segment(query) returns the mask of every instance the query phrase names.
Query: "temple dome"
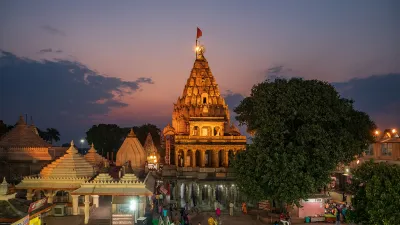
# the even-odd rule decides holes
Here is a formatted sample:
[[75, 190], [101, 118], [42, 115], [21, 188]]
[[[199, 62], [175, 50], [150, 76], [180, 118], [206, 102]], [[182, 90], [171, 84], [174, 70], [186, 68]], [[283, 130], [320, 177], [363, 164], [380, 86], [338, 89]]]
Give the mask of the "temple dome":
[[74, 146], [73, 140], [71, 143], [71, 147], [67, 150], [65, 155], [54, 161], [43, 169], [40, 173], [41, 176], [46, 177], [90, 177], [94, 175], [94, 168], [83, 156], [79, 154], [77, 149]]
[[91, 147], [86, 155], [84, 155], [84, 157], [91, 165], [96, 166], [101, 166], [104, 162], [106, 159], [97, 153], [96, 149], [94, 148], [94, 144], [92, 143]]
[[124, 141], [117, 153], [116, 160], [116, 162], [117, 166], [121, 166], [130, 161], [132, 167], [136, 169], [139, 169], [144, 168], [145, 163], [146, 159], [146, 153], [143, 147], [137, 138], [133, 130], [131, 128], [130, 132]]
[[24, 120], [23, 116], [20, 116], [18, 121], [13, 129], [7, 133], [2, 136], [0, 142], [0, 147], [6, 148], [15, 147], [51, 147], [51, 144], [48, 143], [41, 138], [38, 134], [35, 126], [31, 125], [27, 125], [25, 121]]

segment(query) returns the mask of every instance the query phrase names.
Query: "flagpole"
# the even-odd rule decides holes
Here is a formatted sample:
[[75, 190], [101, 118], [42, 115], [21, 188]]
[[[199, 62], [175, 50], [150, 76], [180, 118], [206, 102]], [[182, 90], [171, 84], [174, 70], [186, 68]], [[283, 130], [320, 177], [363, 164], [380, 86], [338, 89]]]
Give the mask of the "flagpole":
[[196, 41], [195, 54], [196, 58], [194, 59], [197, 59], [197, 49], [198, 41], [196, 37]]

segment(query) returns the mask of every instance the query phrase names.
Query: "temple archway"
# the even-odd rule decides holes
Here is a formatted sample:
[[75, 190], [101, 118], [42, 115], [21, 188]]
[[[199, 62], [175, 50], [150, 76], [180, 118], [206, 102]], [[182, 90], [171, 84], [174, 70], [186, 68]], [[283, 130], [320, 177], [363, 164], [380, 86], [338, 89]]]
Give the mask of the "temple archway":
[[205, 164], [205, 166], [208, 167], [212, 167], [212, 152], [213, 154], [212, 150], [206, 150], [205, 155], [205, 160], [204, 158]]
[[195, 164], [195, 161], [194, 156], [193, 156], [195, 152], [192, 150], [188, 150], [186, 156], [185, 166], [188, 167], [193, 167], [191, 166]]
[[183, 150], [178, 150], [178, 164], [177, 162], [178, 167], [183, 167], [184, 163], [183, 165], [184, 161], [184, 155]]
[[219, 150], [218, 153], [218, 157], [219, 167], [223, 167], [224, 165], [224, 160], [225, 156], [224, 154], [224, 150]]
[[197, 167], [201, 167], [201, 153], [198, 149], [195, 153], [196, 162], [195, 166]]
[[231, 165], [231, 161], [233, 160], [234, 155], [234, 151], [233, 150], [229, 150], [228, 153], [228, 166]]

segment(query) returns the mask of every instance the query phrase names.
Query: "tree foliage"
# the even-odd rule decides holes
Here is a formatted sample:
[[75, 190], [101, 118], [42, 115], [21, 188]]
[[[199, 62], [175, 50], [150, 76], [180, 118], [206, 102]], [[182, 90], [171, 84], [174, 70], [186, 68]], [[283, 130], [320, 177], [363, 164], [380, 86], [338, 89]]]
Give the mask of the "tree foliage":
[[40, 137], [44, 140], [51, 144], [52, 144], [54, 140], [56, 142], [60, 140], [60, 134], [58, 130], [54, 128], [47, 128], [46, 131], [44, 131], [38, 128], [36, 128], [38, 131]]
[[373, 140], [372, 130], [376, 127], [367, 114], [355, 110], [351, 100], [341, 98], [333, 86], [325, 82], [314, 80], [306, 80], [295, 78], [289, 80], [279, 79], [272, 81], [266, 81], [254, 86], [250, 96], [245, 98], [235, 110], [238, 122], [247, 126], [250, 131], [254, 132], [253, 143], [248, 146], [248, 150], [238, 153], [232, 167], [236, 170], [237, 182], [242, 191], [249, 197], [255, 200], [271, 199], [291, 203], [298, 203], [298, 199], [305, 199], [329, 182], [330, 174], [340, 162], [348, 163], [357, 155], [361, 154]]
[[[86, 139], [89, 144], [93, 143], [99, 154], [103, 154], [104, 157], [108, 152], [114, 152], [118, 151], [124, 140], [128, 134], [131, 128], [121, 128], [115, 124], [100, 124], [98, 125], [93, 125], [86, 133]], [[135, 133], [138, 139], [143, 146], [148, 133], [151, 133], [155, 146], [160, 150], [160, 129], [156, 126], [152, 124], [145, 124], [139, 127], [133, 127]]]
[[351, 187], [355, 198], [352, 201], [354, 209], [355, 209], [352, 214], [352, 220], [357, 223], [379, 225], [400, 224], [400, 166], [396, 165], [391, 165], [384, 163], [375, 163], [371, 161], [363, 164], [353, 172], [353, 175]]

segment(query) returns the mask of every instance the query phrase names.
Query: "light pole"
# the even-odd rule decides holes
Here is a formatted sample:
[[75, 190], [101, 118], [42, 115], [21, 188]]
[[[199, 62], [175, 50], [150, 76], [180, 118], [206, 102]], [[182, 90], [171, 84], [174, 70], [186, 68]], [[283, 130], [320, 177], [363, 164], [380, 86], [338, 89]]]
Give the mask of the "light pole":
[[[84, 139], [82, 139], [80, 140], [81, 146], [81, 150], [83, 151], [83, 147]], [[83, 153], [84, 152], [82, 152], [82, 153]]]

